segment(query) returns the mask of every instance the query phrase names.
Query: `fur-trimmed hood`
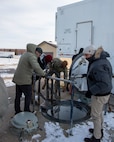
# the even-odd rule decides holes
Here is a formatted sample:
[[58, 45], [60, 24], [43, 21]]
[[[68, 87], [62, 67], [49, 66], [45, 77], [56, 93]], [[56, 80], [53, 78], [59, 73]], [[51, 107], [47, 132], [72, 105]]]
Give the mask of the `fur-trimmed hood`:
[[104, 58], [110, 57], [109, 53], [105, 51], [104, 50], [102, 47], [99, 47], [95, 52], [94, 57], [95, 59]]
[[95, 49], [95, 52], [90, 58], [86, 59], [91, 63], [96, 60], [101, 59], [107, 59], [105, 58], [110, 57], [109, 53], [105, 51], [104, 50], [102, 47], [99, 47], [96, 51]]

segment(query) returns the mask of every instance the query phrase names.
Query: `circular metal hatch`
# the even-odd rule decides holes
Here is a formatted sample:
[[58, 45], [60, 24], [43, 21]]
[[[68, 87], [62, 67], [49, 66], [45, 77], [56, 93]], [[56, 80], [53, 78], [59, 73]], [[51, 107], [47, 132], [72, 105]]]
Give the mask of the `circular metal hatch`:
[[68, 101], [61, 101], [57, 103], [57, 104], [47, 108], [41, 107], [41, 111], [43, 116], [44, 116], [48, 119], [56, 122], [65, 123], [70, 123], [71, 121], [71, 115], [72, 115], [73, 122], [76, 123], [81, 122], [90, 118], [90, 107], [84, 103], [76, 101], [73, 101], [73, 113], [71, 114], [71, 100], [66, 100]]
[[17, 114], [10, 120], [10, 121], [12, 125], [13, 126], [18, 129], [27, 131], [28, 132], [32, 132], [32, 131], [37, 129], [38, 127], [38, 118], [35, 116], [36, 115], [30, 112], [21, 112]]

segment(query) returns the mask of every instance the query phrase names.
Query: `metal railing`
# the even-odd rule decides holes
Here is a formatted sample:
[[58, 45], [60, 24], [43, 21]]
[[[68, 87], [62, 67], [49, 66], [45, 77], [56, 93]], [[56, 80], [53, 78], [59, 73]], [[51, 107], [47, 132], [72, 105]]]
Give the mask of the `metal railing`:
[[[70, 134], [72, 134], [73, 118], [73, 109], [74, 103], [73, 105], [74, 97], [74, 86], [75, 82], [70, 80], [60, 78], [56, 77], [48, 76], [44, 79], [46, 79], [46, 97], [44, 97], [44, 96], [41, 92], [40, 87], [41, 89], [41, 78], [39, 78], [38, 83], [38, 103], [40, 107], [40, 97], [46, 101], [48, 102], [49, 101], [53, 107], [54, 99], [55, 99], [57, 100], [55, 101], [60, 101], [61, 99], [60, 83], [60, 81], [62, 81], [66, 83], [70, 83], [72, 86], [71, 101], [70, 117], [70, 124], [71, 130]], [[57, 83], [56, 90], [54, 90], [54, 86], [55, 84], [53, 83]], [[34, 110], [35, 101], [33, 104], [33, 112]], [[56, 95], [55, 98], [54, 97], [54, 95]]]

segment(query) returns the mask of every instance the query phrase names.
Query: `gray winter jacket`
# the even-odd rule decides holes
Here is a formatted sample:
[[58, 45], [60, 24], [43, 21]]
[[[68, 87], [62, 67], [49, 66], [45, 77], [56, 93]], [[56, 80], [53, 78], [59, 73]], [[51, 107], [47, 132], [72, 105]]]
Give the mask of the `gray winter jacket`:
[[89, 59], [89, 63], [87, 75], [87, 79], [88, 89], [91, 93], [93, 95], [99, 96], [103, 96], [107, 95], [111, 92], [112, 88], [112, 68], [110, 63], [108, 59], [106, 58], [109, 57], [109, 54], [103, 50], [103, 48], [99, 47], [101, 48], [98, 48], [93, 56]]
[[27, 52], [26, 52], [22, 55], [20, 59], [16, 70], [13, 78], [13, 82], [17, 84], [18, 85], [28, 85], [32, 84], [32, 76], [34, 70], [36, 72], [38, 76], [44, 76], [44, 72], [41, 68], [38, 62], [37, 63], [37, 58], [35, 54], [36, 45], [32, 44], [27, 44]]

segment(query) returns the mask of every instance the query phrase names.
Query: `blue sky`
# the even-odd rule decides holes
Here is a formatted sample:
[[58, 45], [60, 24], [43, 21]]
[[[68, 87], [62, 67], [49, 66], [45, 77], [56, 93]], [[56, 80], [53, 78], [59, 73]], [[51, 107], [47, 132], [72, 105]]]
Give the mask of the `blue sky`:
[[0, 48], [25, 48], [27, 43], [33, 43], [38, 44], [43, 41], [45, 40], [48, 41], [55, 41], [55, 14], [57, 10], [57, 6], [58, 7], [76, 2], [81, 0], [18, 0], [0, 0]]

